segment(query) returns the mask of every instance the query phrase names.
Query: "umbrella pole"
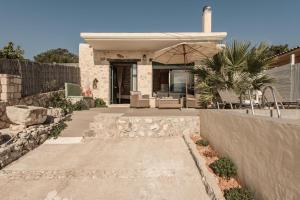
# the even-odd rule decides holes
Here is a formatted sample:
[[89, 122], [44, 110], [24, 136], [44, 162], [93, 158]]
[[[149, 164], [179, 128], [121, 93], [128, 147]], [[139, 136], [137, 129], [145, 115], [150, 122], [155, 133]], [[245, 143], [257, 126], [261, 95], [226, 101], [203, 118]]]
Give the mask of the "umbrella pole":
[[183, 49], [184, 63], [185, 73], [186, 71], [185, 89], [186, 96], [185, 97], [185, 107], [188, 108], [187, 100], [188, 90], [187, 85], [188, 87], [188, 76], [186, 68], [186, 63], [187, 65], [186, 60], [186, 53], [185, 44], [183, 44]]

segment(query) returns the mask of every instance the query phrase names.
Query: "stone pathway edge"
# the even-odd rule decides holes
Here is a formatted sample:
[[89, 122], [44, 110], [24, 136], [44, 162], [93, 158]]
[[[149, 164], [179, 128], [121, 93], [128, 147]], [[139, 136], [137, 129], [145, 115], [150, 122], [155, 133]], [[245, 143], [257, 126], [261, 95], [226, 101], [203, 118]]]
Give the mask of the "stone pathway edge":
[[207, 193], [212, 200], [225, 200], [225, 199], [222, 192], [217, 183], [217, 181], [213, 174], [208, 170], [205, 164], [205, 159], [201, 157], [196, 147], [196, 145], [192, 140], [190, 136], [192, 136], [189, 134], [183, 134], [183, 138], [191, 154], [199, 172], [202, 178], [202, 181], [205, 187]]

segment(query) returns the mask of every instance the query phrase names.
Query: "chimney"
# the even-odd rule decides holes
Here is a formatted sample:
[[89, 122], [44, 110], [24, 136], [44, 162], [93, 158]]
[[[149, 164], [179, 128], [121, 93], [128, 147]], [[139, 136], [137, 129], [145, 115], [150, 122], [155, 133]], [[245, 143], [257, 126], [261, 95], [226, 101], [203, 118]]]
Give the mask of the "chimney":
[[202, 31], [206, 33], [210, 33], [212, 30], [212, 10], [210, 6], [206, 6], [203, 8], [202, 19]]

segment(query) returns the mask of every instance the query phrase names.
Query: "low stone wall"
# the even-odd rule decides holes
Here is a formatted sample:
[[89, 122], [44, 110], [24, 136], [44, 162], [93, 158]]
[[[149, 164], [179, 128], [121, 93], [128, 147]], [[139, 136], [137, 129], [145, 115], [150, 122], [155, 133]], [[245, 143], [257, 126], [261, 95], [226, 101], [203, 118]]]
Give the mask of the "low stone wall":
[[200, 113], [201, 127], [200, 125], [201, 136], [208, 140], [215, 149], [223, 155], [230, 157], [237, 166], [238, 170], [238, 175], [242, 182], [246, 184], [255, 194], [256, 199], [264, 199], [268, 200], [281, 199], [289, 200], [300, 199], [300, 147], [299, 143], [300, 139], [300, 125], [281, 120], [264, 117], [253, 116], [225, 111], [207, 110], [201, 110]]
[[21, 77], [16, 75], [4, 74], [0, 74], [0, 99], [3, 101], [7, 101], [15, 99], [20, 99], [21, 97], [21, 86], [22, 88], [21, 81]]
[[189, 134], [200, 133], [200, 125], [199, 116], [134, 116], [121, 116], [124, 114], [111, 114], [103, 113], [94, 117], [94, 121], [90, 125], [90, 130], [86, 134], [86, 136], [103, 137], [101, 138], [112, 137], [153, 137], [176, 136], [181, 136], [185, 133]]
[[[44, 142], [48, 137], [51, 132], [51, 131], [58, 123], [66, 117], [61, 116], [62, 112], [57, 114], [57, 109], [52, 109], [54, 110], [50, 110], [50, 114], [54, 114], [53, 115], [52, 117], [56, 117], [52, 123], [47, 124], [37, 125], [31, 126], [18, 133], [14, 136], [12, 136], [10, 140], [6, 141], [6, 143], [1, 145], [0, 146], [0, 169], [4, 167], [15, 160], [16, 160], [31, 150], [35, 148]], [[4, 135], [0, 134], [0, 138], [2, 139]], [[1, 144], [3, 141], [0, 140]]]
[[62, 90], [58, 90], [60, 91], [55, 91], [46, 93], [42, 93], [35, 95], [29, 96], [19, 99], [12, 99], [6, 102], [0, 102], [0, 129], [7, 128], [8, 128], [11, 123], [8, 118], [6, 114], [6, 106], [19, 105], [35, 106], [42, 107], [48, 107], [50, 101], [53, 94], [57, 93], [61, 93], [65, 92]]

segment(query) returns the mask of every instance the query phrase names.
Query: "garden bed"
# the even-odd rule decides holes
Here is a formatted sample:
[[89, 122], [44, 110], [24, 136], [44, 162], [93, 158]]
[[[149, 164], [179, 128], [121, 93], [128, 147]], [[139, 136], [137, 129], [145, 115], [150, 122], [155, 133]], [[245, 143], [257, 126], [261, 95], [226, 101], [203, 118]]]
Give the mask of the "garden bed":
[[196, 163], [200, 173], [202, 175], [205, 186], [208, 193], [212, 199], [241, 200], [254, 200], [253, 193], [246, 188], [239, 182], [237, 175], [237, 169], [234, 163], [228, 158], [218, 154], [209, 143], [210, 142], [202, 138], [197, 134], [192, 135], [184, 134], [184, 138], [186, 143], [187, 144]]
[[[206, 161], [206, 165], [208, 169], [211, 173], [214, 173], [212, 169], [209, 166], [214, 162], [220, 158], [220, 157], [216, 151], [208, 144], [207, 146], [199, 145], [196, 146], [197, 149], [200, 154], [200, 155], [204, 157]], [[224, 193], [224, 190], [237, 187], [241, 187], [241, 185], [237, 179], [232, 177], [228, 178], [224, 177], [221, 177], [215, 174], [215, 175], [218, 180], [218, 184], [223, 193]], [[197, 141], [202, 140], [204, 139], [199, 136], [200, 135], [194, 135], [190, 138], [194, 141], [195, 145]]]

